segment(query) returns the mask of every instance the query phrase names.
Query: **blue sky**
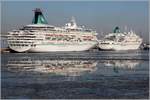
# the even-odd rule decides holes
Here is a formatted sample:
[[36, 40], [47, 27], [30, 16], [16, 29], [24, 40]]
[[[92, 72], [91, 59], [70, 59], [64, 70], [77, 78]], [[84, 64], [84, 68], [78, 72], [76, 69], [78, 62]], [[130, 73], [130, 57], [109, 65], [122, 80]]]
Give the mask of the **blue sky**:
[[13, 29], [21, 28], [23, 26], [29, 24], [31, 24], [33, 17], [33, 11], [31, 11], [35, 8], [41, 8], [43, 12], [43, 13], [47, 20], [49, 24], [57, 26], [61, 26], [68, 22], [73, 15], [75, 17], [78, 24], [87, 26], [87, 27], [95, 29], [99, 34], [99, 38], [102, 31], [105, 35], [106, 34], [112, 31], [115, 26], [120, 26], [123, 32], [125, 26], [127, 26], [129, 30], [131, 28], [147, 41], [149, 40], [148, 36], [149, 32], [148, 27], [148, 2], [146, 1], [106, 1], [108, 2], [102, 1], [85, 1], [87, 2], [79, 1], [74, 2], [64, 1], [56, 1], [58, 2], [52, 1], [45, 1], [41, 2], [29, 1], [4, 1], [6, 2], [2, 2], [2, 13], [2, 20], [1, 18], [2, 26], [2, 32], [5, 32], [10, 31]]

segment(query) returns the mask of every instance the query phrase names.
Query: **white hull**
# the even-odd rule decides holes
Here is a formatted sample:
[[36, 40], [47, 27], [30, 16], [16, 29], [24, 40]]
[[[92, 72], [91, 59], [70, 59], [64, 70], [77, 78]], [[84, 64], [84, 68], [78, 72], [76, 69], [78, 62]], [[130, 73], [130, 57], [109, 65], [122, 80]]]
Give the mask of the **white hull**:
[[27, 51], [32, 47], [28, 46], [30, 47], [25, 46], [27, 47], [18, 47], [10, 46], [9, 44], [9, 48], [17, 52], [23, 52]]
[[14, 47], [10, 47], [11, 49], [17, 52], [54, 52], [69, 51], [85, 51], [90, 49], [94, 47], [97, 43], [95, 41], [95, 43], [94, 42], [92, 43], [91, 43], [87, 44], [89, 43], [85, 44], [73, 45], [49, 45], [51, 44], [47, 45], [44, 45], [40, 44], [42, 45], [38, 45], [35, 47], [22, 47], [18, 48]]
[[103, 50], [134, 50], [139, 49], [140, 45], [141, 44], [131, 44], [133, 45], [129, 44], [122, 45], [120, 44], [99, 44], [99, 48]]
[[55, 52], [59, 51], [57, 52], [66, 51], [85, 51], [90, 49], [94, 47], [95, 45], [88, 44], [86, 45], [65, 45], [61, 46], [53, 45], [47, 45], [49, 46], [45, 45], [40, 45], [34, 48], [29, 49], [28, 51], [31, 52]]

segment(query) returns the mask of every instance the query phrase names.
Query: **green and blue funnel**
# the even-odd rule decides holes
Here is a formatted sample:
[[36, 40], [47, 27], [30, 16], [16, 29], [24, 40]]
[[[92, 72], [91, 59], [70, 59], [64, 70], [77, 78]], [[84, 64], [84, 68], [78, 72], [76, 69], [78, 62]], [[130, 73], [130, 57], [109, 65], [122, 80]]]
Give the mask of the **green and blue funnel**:
[[39, 8], [36, 8], [34, 11], [34, 17], [32, 21], [32, 24], [48, 24], [41, 11]]
[[120, 28], [118, 26], [114, 28], [116, 29], [113, 30], [114, 33], [120, 33]]

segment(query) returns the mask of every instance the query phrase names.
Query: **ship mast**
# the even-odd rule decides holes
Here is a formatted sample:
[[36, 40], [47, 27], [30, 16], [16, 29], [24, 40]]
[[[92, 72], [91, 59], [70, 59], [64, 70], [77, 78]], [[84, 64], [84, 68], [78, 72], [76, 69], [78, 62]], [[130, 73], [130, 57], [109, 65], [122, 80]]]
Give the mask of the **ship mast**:
[[77, 28], [77, 25], [74, 17], [72, 16], [71, 20], [71, 24], [72, 28]]

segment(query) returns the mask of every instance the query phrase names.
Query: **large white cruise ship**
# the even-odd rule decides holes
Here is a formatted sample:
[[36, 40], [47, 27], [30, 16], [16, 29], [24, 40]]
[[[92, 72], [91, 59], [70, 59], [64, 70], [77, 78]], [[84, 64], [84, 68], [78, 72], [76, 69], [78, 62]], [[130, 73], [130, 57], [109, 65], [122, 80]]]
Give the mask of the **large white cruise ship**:
[[66, 24], [64, 27], [57, 27], [50, 25], [48, 25], [40, 9], [36, 8], [34, 11], [35, 13], [34, 18], [31, 25], [27, 25], [23, 27], [24, 28], [18, 30], [14, 30], [10, 32], [8, 32], [8, 42], [9, 48], [17, 52], [46, 52], [65, 51], [84, 51], [94, 47], [97, 43], [98, 44], [96, 35], [97, 35], [96, 31], [94, 31], [90, 29], [86, 29], [85, 27], [81, 27], [77, 26], [77, 25], [74, 18], [72, 18], [71, 22]]
[[142, 39], [138, 36], [134, 33], [136, 32], [131, 31], [127, 32], [122, 32], [124, 33], [120, 32], [120, 31], [119, 27], [116, 27], [113, 33], [110, 33], [103, 38], [103, 39], [99, 41], [99, 48], [102, 50], [134, 50], [139, 49], [140, 46], [142, 42]]

